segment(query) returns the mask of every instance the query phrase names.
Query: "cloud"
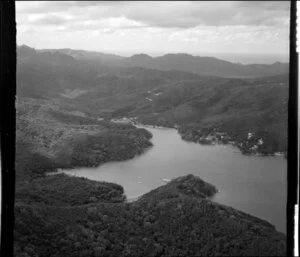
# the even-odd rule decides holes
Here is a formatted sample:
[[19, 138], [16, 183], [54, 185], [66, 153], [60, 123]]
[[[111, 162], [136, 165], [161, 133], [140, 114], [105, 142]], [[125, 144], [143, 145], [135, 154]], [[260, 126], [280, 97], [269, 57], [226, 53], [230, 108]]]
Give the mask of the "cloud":
[[[48, 19], [50, 23], [53, 22], [64, 22], [63, 19], [52, 17], [58, 13], [72, 13], [75, 19], [68, 22], [87, 20], [100, 20], [104, 18], [111, 18], [124, 17], [128, 20], [151, 27], [172, 28], [189, 28], [201, 25], [214, 26], [254, 25], [285, 26], [289, 18], [289, 2], [285, 1], [259, 2], [261, 1], [240, 2], [226, 1], [216, 2], [194, 1], [176, 1], [172, 2], [162, 1], [145, 2], [125, 1], [72, 1], [68, 2], [17, 2], [17, 13], [30, 15], [37, 13], [53, 16]], [[41, 25], [47, 25], [47, 17], [45, 18]]]
[[31, 19], [33, 24], [44, 25], [48, 26], [55, 25], [63, 25], [67, 23], [68, 21], [69, 20], [65, 18], [57, 15], [51, 14], [49, 15], [43, 15], [42, 17], [38, 17], [34, 19]]
[[152, 26], [186, 28], [195, 27], [199, 25], [216, 26], [221, 26], [228, 25], [232, 26], [237, 25], [272, 25], [274, 26], [281, 25], [282, 19], [289, 19], [288, 2], [273, 2], [256, 4], [256, 2], [247, 2], [244, 4], [237, 2], [198, 2], [175, 2], [171, 3], [163, 2], [145, 3], [139, 2], [125, 14], [128, 18], [138, 20]]
[[95, 20], [74, 21], [66, 25], [66, 30], [73, 31], [79, 31], [83, 30], [86, 31], [99, 29], [100, 30], [108, 32], [106, 33], [111, 33], [116, 30], [121, 29], [121, 30], [128, 29], [130, 29], [141, 28], [145, 26], [143, 24], [133, 20], [130, 20], [123, 16], [124, 17], [114, 17]]
[[139, 48], [145, 52], [149, 50], [158, 52], [181, 51], [221, 51], [258, 52], [286, 52], [288, 48], [289, 1], [219, 1], [129, 1], [62, 1], [58, 2], [50, 1], [45, 2], [37, 1], [24, 2], [16, 1], [16, 12], [18, 36], [18, 41], [23, 43], [42, 48], [49, 47], [74, 47], [78, 49], [100, 50], [104, 48], [111, 50], [130, 49], [137, 52]]
[[16, 10], [17, 14], [21, 14], [22, 13], [30, 15], [31, 14], [40, 13], [63, 12], [68, 11], [68, 9], [72, 7], [72, 3], [74, 3], [74, 1], [67, 2], [61, 1], [17, 1], [16, 4]]

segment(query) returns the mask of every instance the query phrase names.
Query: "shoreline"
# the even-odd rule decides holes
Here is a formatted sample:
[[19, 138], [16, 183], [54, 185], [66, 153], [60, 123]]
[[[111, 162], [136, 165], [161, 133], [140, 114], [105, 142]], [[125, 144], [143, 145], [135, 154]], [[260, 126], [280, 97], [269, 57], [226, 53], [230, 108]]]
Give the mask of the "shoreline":
[[[181, 137], [181, 139], [187, 142], [191, 142], [202, 145], [208, 145], [212, 146], [219, 145], [230, 145], [237, 148], [238, 149], [240, 154], [247, 156], [266, 157], [280, 157], [286, 159], [287, 159], [287, 152], [275, 152], [265, 153], [253, 150], [254, 149], [248, 148], [243, 148], [243, 142], [241, 142], [234, 140], [225, 132], [219, 132], [225, 134], [230, 139], [226, 139], [226, 142], [221, 140], [216, 141], [203, 139], [206, 142], [201, 143], [198, 139], [192, 140], [194, 139], [188, 140], [184, 139], [184, 134], [180, 133], [180, 126], [175, 125], [172, 127], [168, 127], [149, 124], [139, 122], [138, 123], [136, 118], [131, 118], [123, 117], [125, 118], [117, 119], [112, 119], [109, 121], [116, 123], [123, 123], [130, 124], [138, 128], [139, 126], [146, 129], [146, 128], [169, 129], [173, 129], [177, 131], [177, 132]], [[245, 151], [242, 150], [244, 149]]]
[[[44, 174], [47, 176], [63, 174], [64, 174], [72, 178], [72, 177], [79, 178], [84, 178], [92, 181], [96, 181], [99, 182], [99, 180], [90, 179], [90, 178], [82, 176], [79, 176], [74, 173], [73, 175], [71, 170], [76, 169], [80, 169], [89, 168], [93, 169], [94, 168], [108, 163], [117, 162], [122, 162], [131, 160], [137, 156], [134, 156], [134, 157], [123, 160], [112, 161], [108, 161], [95, 166], [77, 166], [77, 165], [73, 167], [64, 167], [56, 168], [56, 171], [51, 171]], [[168, 129], [173, 129], [177, 130], [174, 128], [162, 127], [145, 124], [140, 123], [136, 123], [133, 125], [137, 128], [142, 127], [142, 128], [146, 128], [148, 127], [153, 129], [154, 128], [167, 130]], [[144, 193], [136, 197], [130, 197], [128, 200], [126, 195], [125, 194], [126, 200], [124, 201], [129, 202], [135, 202], [145, 194], [149, 193], [147, 192]], [[149, 149], [148, 147], [142, 154], [136, 155], [139, 156], [143, 154], [146, 154]], [[267, 157], [265, 156], [261, 156], [256, 154], [253, 154], [248, 156]], [[213, 196], [210, 200], [214, 201], [214, 197]], [[154, 145], [150, 147], [150, 149], [155, 146], [156, 145]], [[216, 194], [221, 192], [217, 190]], [[241, 154], [241, 151], [236, 152], [240, 154]], [[219, 145], [226, 145], [224, 144], [216, 144]], [[153, 187], [152, 191], [153, 190], [157, 187]], [[278, 157], [275, 155], [271, 157]], [[169, 182], [168, 180], [168, 183], [165, 183], [166, 186]], [[123, 187], [121, 183], [119, 184]], [[151, 133], [153, 135], [150, 131], [147, 132]], [[197, 142], [193, 142], [191, 143], [195, 143]], [[280, 158], [283, 156], [279, 156]], [[178, 133], [178, 131], [175, 132]]]
[[[180, 222], [184, 222], [186, 227], [192, 226], [196, 228], [205, 225], [203, 232], [215, 235], [220, 239], [228, 236], [226, 226], [229, 222], [233, 222], [233, 227], [241, 239], [239, 244], [244, 245], [243, 237], [248, 238], [250, 233], [251, 240], [262, 234], [273, 246], [277, 247], [272, 238], [279, 238], [284, 243], [285, 234], [277, 230], [273, 224], [267, 221], [228, 205], [221, 204], [213, 200], [214, 196], [221, 191], [215, 190], [212, 197], [208, 197], [211, 193], [214, 186], [192, 175], [188, 175], [181, 178], [177, 177], [165, 184], [154, 188], [136, 197], [127, 198], [123, 186], [118, 183], [94, 180], [84, 177], [66, 173], [63, 167], [56, 166], [50, 173], [43, 172], [40, 177], [19, 186], [16, 191], [16, 216], [18, 239], [23, 237], [36, 238], [41, 241], [32, 243], [41, 251], [53, 250], [44, 239], [44, 235], [41, 231], [42, 226], [53, 228], [60, 233], [56, 237], [59, 244], [66, 242], [65, 247], [70, 251], [74, 242], [70, 234], [76, 237], [76, 243], [87, 248], [92, 244], [99, 245], [98, 237], [103, 242], [110, 242], [112, 249], [121, 249], [112, 255], [122, 255], [122, 246], [112, 240], [106, 230], [99, 233], [99, 225], [108, 224], [113, 237], [122, 239], [123, 232], [115, 225], [121, 224], [124, 232], [134, 236], [134, 241], [140, 241], [146, 238], [156, 243], [156, 239], [151, 237], [152, 230], [156, 233], [166, 250], [170, 249], [165, 242], [169, 242], [166, 238], [167, 234], [163, 228], [164, 225], [169, 226], [176, 231], [176, 236], [189, 243], [198, 242], [181, 231], [178, 227], [177, 219], [165, 219], [166, 215], [173, 217], [181, 217]], [[232, 248], [228, 247], [228, 252], [236, 251], [235, 241], [228, 237], [229, 242], [233, 242]], [[130, 245], [131, 241], [126, 238], [120, 243]], [[215, 238], [208, 238], [210, 244], [215, 244]], [[207, 240], [205, 235], [200, 235], [198, 240]], [[251, 254], [251, 247], [245, 244], [246, 249]], [[20, 239], [17, 243], [23, 247], [24, 243]], [[283, 244], [279, 251], [285, 252], [285, 248]], [[84, 163], [85, 158], [79, 160], [78, 164]], [[110, 163], [109, 159], [99, 165]], [[135, 157], [131, 157], [121, 161], [130, 160]], [[29, 219], [37, 222], [28, 223]], [[143, 124], [134, 124], [138, 126], [146, 126]], [[91, 235], [87, 241], [85, 237]], [[27, 224], [22, 227], [18, 224]], [[175, 241], [169, 244], [174, 245]], [[92, 256], [92, 253], [85, 256]]]
[[[207, 196], [204, 197], [205, 200], [210, 202], [213, 205], [217, 205], [234, 212], [236, 213], [237, 212], [247, 216], [247, 217], [251, 217], [257, 220], [259, 220], [273, 227], [278, 233], [283, 233], [286, 237], [286, 232], [284, 232], [277, 230], [277, 228], [274, 224], [267, 220], [254, 215], [254, 214], [246, 212], [242, 210], [236, 208], [229, 205], [224, 204], [214, 200], [217, 194], [221, 193], [221, 190], [217, 188], [212, 184], [209, 182], [204, 181], [204, 183], [213, 187], [215, 191], [214, 191], [213, 195]], [[196, 175], [189, 174], [191, 175], [185, 175], [181, 177], [180, 176], [170, 180], [166, 183], [162, 185], [155, 187], [144, 193], [135, 197], [127, 198], [127, 196], [124, 191], [123, 197], [124, 195], [124, 199], [123, 203], [126, 204], [130, 204], [138, 202], [139, 200], [143, 200], [144, 197], [148, 198], [148, 195], [162, 188], [168, 187], [178, 180], [182, 178], [189, 177], [189, 176], [198, 178], [197, 177]], [[73, 179], [83, 179], [87, 181], [87, 182], [96, 183], [107, 183], [114, 184], [123, 188], [124, 189], [122, 184], [113, 182], [105, 181], [94, 180], [87, 177], [82, 176], [78, 176], [74, 174], [67, 173], [62, 169], [57, 169], [57, 171], [53, 172], [49, 172], [44, 175], [49, 176], [55, 176], [64, 175], [68, 177], [72, 180]], [[189, 196], [189, 193], [187, 193], [187, 196]], [[199, 196], [195, 197], [198, 198]], [[191, 196], [194, 197], [196, 196]]]
[[[226, 248], [230, 254], [239, 250], [241, 255], [245, 250], [251, 257], [253, 247], [245, 242], [245, 240], [267, 240], [268, 246], [266, 256], [274, 250], [280, 250], [280, 256], [284, 256], [286, 235], [276, 229], [274, 225], [267, 221], [229, 206], [212, 201], [209, 197], [215, 193], [214, 186], [191, 174], [176, 178], [167, 184], [156, 188], [144, 194], [140, 197], [127, 199], [121, 186], [114, 183], [93, 181], [88, 179], [71, 177], [60, 174], [60, 175], [32, 181], [32, 185], [24, 185], [21, 191], [17, 192], [15, 208], [18, 238], [15, 242], [20, 246], [24, 245], [22, 238], [32, 238], [32, 245], [36, 245], [38, 250], [46, 252], [53, 249], [48, 240], [51, 239], [53, 228], [57, 233], [54, 240], [58, 244], [64, 242], [65, 249], [71, 250], [72, 243], [83, 245], [87, 248], [92, 244], [98, 246], [99, 242], [109, 242], [112, 249], [119, 248], [116, 252], [112, 253], [107, 249], [109, 256], [121, 256], [123, 252], [122, 246], [135, 242], [140, 242], [145, 238], [154, 242], [158, 239], [166, 251], [170, 250], [168, 256], [172, 254], [172, 246], [176, 245], [177, 238], [184, 241], [182, 245], [198, 242], [204, 240], [211, 245], [217, 244], [223, 237], [223, 242], [230, 242]], [[169, 234], [164, 228], [169, 227], [175, 232], [175, 239], [169, 243]], [[197, 233], [199, 227], [203, 232], [195, 238], [186, 234], [187, 229], [193, 233]], [[137, 244], [138, 249], [144, 249], [144, 244]], [[232, 232], [239, 237], [231, 237]], [[121, 239], [121, 244], [113, 238]], [[46, 223], [46, 230], [41, 229]], [[278, 241], [282, 242], [278, 249]], [[178, 227], [178, 222], [184, 225]], [[35, 220], [29, 224], [28, 220]], [[192, 253], [193, 257], [197, 252], [196, 251]], [[273, 250], [269, 250], [271, 245]], [[95, 256], [89, 254], [85, 256]], [[45, 232], [47, 236], [45, 241]]]

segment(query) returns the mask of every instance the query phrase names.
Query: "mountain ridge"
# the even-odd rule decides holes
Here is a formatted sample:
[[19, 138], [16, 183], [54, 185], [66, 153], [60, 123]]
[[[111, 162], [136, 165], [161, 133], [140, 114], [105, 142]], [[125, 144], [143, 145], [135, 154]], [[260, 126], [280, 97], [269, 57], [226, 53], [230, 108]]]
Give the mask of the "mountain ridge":
[[[52, 174], [61, 169], [80, 167], [93, 167], [112, 161], [129, 160], [151, 148], [151, 132], [128, 124], [111, 123], [113, 117], [138, 117], [138, 121], [151, 122], [155, 125], [182, 125], [178, 131], [183, 139], [198, 142], [207, 135], [205, 126], [210, 125], [209, 132], [220, 126], [223, 131], [237, 133], [249, 149], [261, 140], [265, 141], [263, 150], [268, 153], [284, 149], [286, 142], [286, 132], [288, 76], [279, 74], [269, 77], [250, 79], [203, 76], [183, 71], [151, 69], [140, 67], [111, 65], [116, 61], [107, 56], [103, 57], [85, 52], [73, 52], [67, 48], [60, 51], [37, 51], [24, 45], [17, 49], [18, 53], [17, 86], [16, 158], [15, 257], [42, 256], [60, 257], [87, 256], [273, 256], [284, 256], [286, 252], [286, 236], [268, 222], [221, 204], [215, 203], [209, 198], [218, 192], [216, 187], [193, 175], [180, 177], [161, 187], [151, 190], [136, 201], [127, 202], [123, 187], [117, 184], [93, 181], [64, 174]], [[254, 133], [250, 141], [245, 141], [250, 131]], [[147, 58], [152, 63], [152, 57], [138, 56]]]
[[24, 56], [28, 57], [31, 54], [36, 54], [44, 52], [54, 52], [67, 54], [79, 60], [84, 60], [95, 61], [103, 65], [127, 67], [141, 67], [149, 69], [164, 70], [175, 70], [193, 73], [199, 75], [229, 77], [260, 77], [269, 76], [287, 73], [289, 65], [286, 63], [276, 62], [272, 64], [241, 64], [229, 62], [215, 57], [201, 56], [195, 56], [184, 53], [179, 53], [175, 54], [169, 53], [162, 56], [152, 57], [150, 55], [142, 53], [133, 55], [129, 57], [123, 57], [118, 55], [103, 53], [95, 51], [73, 50], [68, 48], [58, 49], [44, 49], [36, 50], [25, 45], [18, 47], [18, 55], [21, 59]]
[[189, 56], [197, 58], [198, 57], [205, 59], [204, 58], [216, 59], [221, 61], [228, 62], [234, 64], [238, 64], [246, 66], [251, 65], [265, 65], [284, 64], [288, 64], [288, 62], [274, 61], [274, 62], [270, 64], [262, 63], [255, 63], [245, 64], [238, 62], [234, 62], [228, 61], [218, 57], [204, 55], [200, 55], [190, 54], [182, 52], [178, 53], [168, 53], [160, 55], [152, 56], [148, 54], [141, 52], [142, 53], [133, 54], [129, 56], [128, 57], [117, 54], [115, 54], [104, 52], [93, 50], [74, 49], [70, 48], [59, 48], [53, 49], [49, 48], [36, 49], [38, 48], [31, 47], [25, 44], [21, 44], [23, 45], [17, 45], [17, 49], [24, 48], [32, 49], [36, 51], [37, 52], [49, 51], [56, 52], [54, 51], [61, 52], [67, 51], [82, 52], [95, 53], [99, 54], [115, 56], [121, 58], [131, 58], [137, 56], [142, 56], [149, 57], [153, 59], [165, 57], [170, 56]]

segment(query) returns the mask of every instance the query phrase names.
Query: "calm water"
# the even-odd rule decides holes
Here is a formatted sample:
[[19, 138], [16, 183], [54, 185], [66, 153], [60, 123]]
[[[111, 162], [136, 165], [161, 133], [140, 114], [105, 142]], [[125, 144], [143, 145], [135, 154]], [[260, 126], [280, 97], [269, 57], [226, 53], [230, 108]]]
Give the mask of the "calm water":
[[78, 176], [86, 177], [93, 180], [107, 181], [118, 183], [124, 187], [127, 198], [134, 198], [155, 188], [165, 183], [162, 179], [170, 179], [189, 174], [193, 174], [215, 185], [221, 191], [214, 197], [214, 201], [230, 206], [234, 207], [240, 210], [266, 220], [276, 226], [277, 230], [285, 233], [286, 225], [286, 179], [287, 163], [285, 159], [281, 157], [261, 157], [243, 156], [235, 147], [222, 145], [214, 146], [203, 146], [199, 144], [191, 143], [183, 141], [175, 129], [157, 128], [152, 128], [146, 127], [153, 135], [152, 141], [155, 146], [143, 155], [127, 161], [107, 163], [97, 168], [87, 168], [71, 170], [67, 172]]

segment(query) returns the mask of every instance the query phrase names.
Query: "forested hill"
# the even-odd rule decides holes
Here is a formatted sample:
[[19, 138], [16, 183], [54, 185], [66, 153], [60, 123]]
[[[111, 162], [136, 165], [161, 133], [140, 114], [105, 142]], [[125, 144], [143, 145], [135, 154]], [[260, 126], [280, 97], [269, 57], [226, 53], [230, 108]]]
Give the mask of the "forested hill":
[[135, 202], [129, 203], [124, 202], [123, 188], [116, 184], [92, 181], [83, 178], [69, 177], [63, 174], [38, 178], [31, 182], [20, 186], [16, 194], [15, 213], [16, 217], [15, 232], [15, 256], [32, 256], [67, 257], [80, 256], [84, 257], [95, 256], [137, 256], [269, 256], [284, 256], [286, 252], [285, 236], [275, 230], [273, 226], [267, 222], [229, 207], [212, 202], [207, 198], [215, 193], [216, 189], [211, 185], [192, 175], [178, 178], [168, 184], [150, 192]]
[[24, 45], [19, 47], [18, 48], [18, 55], [21, 57], [47, 53], [56, 54], [58, 53], [70, 56], [78, 60], [81, 60], [97, 62], [105, 65], [127, 67], [141, 67], [149, 69], [163, 70], [164, 71], [175, 70], [193, 73], [199, 75], [212, 76], [250, 78], [276, 75], [288, 73], [289, 65], [285, 63], [276, 62], [272, 64], [252, 64], [246, 65], [225, 61], [214, 57], [198, 56], [194, 56], [187, 54], [168, 54], [158, 57], [154, 57], [144, 54], [139, 54], [128, 57], [124, 57], [112, 54], [100, 53], [101, 52], [66, 49], [50, 49], [36, 50]]
[[288, 64], [280, 63], [278, 62], [270, 65], [264, 64], [257, 64], [245, 65], [233, 63], [212, 57], [206, 57], [194, 56], [186, 54], [169, 54], [162, 56], [153, 58], [147, 55], [139, 54], [141, 55], [135, 55], [122, 61], [122, 65], [127, 66], [135, 66], [149, 68], [153, 68], [163, 70], [177, 70], [189, 72], [194, 73], [200, 75], [204, 75], [228, 77], [258, 77], [274, 75], [279, 74], [283, 74], [288, 72]]
[[[143, 123], [172, 127], [176, 126], [183, 139], [201, 143], [204, 137], [213, 132], [246, 145], [246, 151], [263, 140], [257, 149], [261, 152], [272, 153], [286, 149], [286, 132], [288, 77], [280, 72], [274, 76], [255, 78], [224, 78], [225, 70], [216, 64], [214, 71], [216, 76], [204, 76], [178, 69], [165, 71], [158, 67], [132, 67], [131, 58], [69, 49], [53, 50], [37, 50], [24, 46], [18, 47], [16, 146], [16, 183], [14, 249], [16, 257], [47, 257], [150, 256], [284, 256], [286, 252], [285, 235], [276, 231], [273, 225], [235, 209], [215, 203], [209, 198], [218, 192], [214, 186], [192, 175], [178, 178], [163, 186], [153, 190], [134, 202], [127, 202], [123, 187], [112, 183], [98, 182], [62, 174], [54, 175], [47, 174], [63, 168], [94, 167], [107, 162], [127, 160], [145, 152], [152, 146], [150, 132], [136, 127], [131, 124], [119, 124], [111, 122], [111, 118], [128, 117]], [[253, 136], [245, 143], [250, 130]], [[153, 59], [146, 57], [151, 65]], [[220, 63], [218, 59], [212, 62]]]
[[[22, 45], [18, 50], [18, 96], [40, 99], [51, 99], [63, 109], [83, 112], [87, 116], [104, 118], [137, 117], [140, 122], [171, 127], [180, 126], [180, 132], [184, 139], [200, 142], [214, 130], [226, 134], [226, 141], [235, 141], [244, 153], [254, 153], [273, 154], [277, 152], [286, 152], [287, 138], [287, 111], [288, 89], [288, 73], [281, 74], [282, 70], [272, 76], [253, 78], [223, 78], [222, 69], [216, 65], [214, 69], [218, 76], [202, 76], [185, 71], [171, 70], [166, 71], [154, 69], [147, 69], [143, 67], [126, 67], [111, 65], [115, 62], [124, 61], [126, 58], [105, 54], [66, 49], [56, 50], [36, 50]], [[263, 71], [266, 65], [249, 65]], [[252, 140], [247, 141], [248, 133], [254, 133]], [[187, 55], [179, 55], [185, 60], [190, 57]], [[151, 58], [141, 55], [138, 59]]]

